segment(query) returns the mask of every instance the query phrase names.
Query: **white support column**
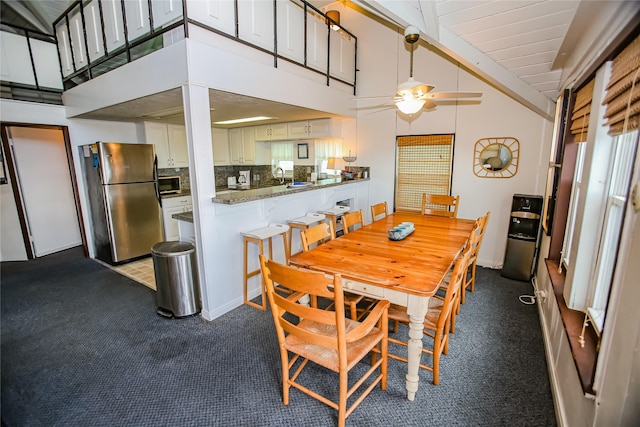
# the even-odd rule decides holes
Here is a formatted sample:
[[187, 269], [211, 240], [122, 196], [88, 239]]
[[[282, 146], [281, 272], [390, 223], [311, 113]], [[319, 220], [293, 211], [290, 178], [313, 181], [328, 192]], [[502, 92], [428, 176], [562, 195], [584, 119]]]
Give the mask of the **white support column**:
[[195, 230], [196, 252], [198, 263], [198, 272], [202, 301], [202, 316], [208, 320], [212, 318], [210, 314], [212, 306], [214, 275], [208, 266], [212, 264], [208, 262], [214, 255], [213, 239], [206, 238], [214, 233], [213, 225], [215, 217], [214, 207], [211, 201], [211, 197], [214, 193], [214, 181], [213, 158], [209, 109], [209, 92], [207, 87], [191, 84], [182, 85], [182, 91], [189, 158], [189, 166], [190, 184], [193, 202], [194, 226]]

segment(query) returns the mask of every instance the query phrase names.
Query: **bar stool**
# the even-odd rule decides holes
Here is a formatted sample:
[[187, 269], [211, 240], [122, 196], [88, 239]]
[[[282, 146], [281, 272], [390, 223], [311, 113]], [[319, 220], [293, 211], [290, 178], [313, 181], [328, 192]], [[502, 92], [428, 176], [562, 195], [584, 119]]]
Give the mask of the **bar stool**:
[[324, 220], [327, 217], [321, 213], [308, 213], [301, 217], [295, 218], [291, 220], [288, 220], [288, 223], [291, 228], [289, 235], [289, 246], [292, 256], [293, 254], [292, 237], [293, 233], [293, 229], [297, 229], [302, 230], [307, 229], [311, 226]]
[[336, 205], [334, 207], [326, 210], [321, 210], [320, 213], [325, 214], [328, 219], [332, 221], [337, 235], [338, 231], [337, 223], [338, 219], [346, 213], [350, 211], [350, 206]]
[[261, 304], [257, 304], [249, 300], [248, 293], [248, 279], [261, 273], [261, 268], [248, 272], [248, 247], [249, 243], [256, 243], [259, 247], [259, 253], [264, 255], [264, 240], [269, 240], [269, 259], [273, 259], [273, 238], [281, 234], [282, 238], [285, 256], [285, 264], [287, 264], [290, 256], [287, 238], [287, 234], [289, 230], [289, 225], [283, 224], [271, 223], [266, 227], [242, 233], [244, 242], [244, 281], [243, 285], [244, 297], [244, 303], [248, 305], [266, 311], [266, 294], [263, 280], [260, 284], [262, 296], [262, 300]]

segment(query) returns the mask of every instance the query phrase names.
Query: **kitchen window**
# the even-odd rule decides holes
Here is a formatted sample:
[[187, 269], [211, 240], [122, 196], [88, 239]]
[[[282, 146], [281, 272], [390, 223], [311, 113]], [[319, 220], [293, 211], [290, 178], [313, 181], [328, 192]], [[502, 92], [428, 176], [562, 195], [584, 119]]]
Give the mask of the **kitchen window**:
[[[320, 174], [324, 174], [327, 176], [335, 176], [340, 175], [341, 170], [339, 166], [344, 163], [342, 160], [343, 155], [342, 146], [342, 141], [338, 139], [322, 139], [316, 140], [314, 146], [316, 167]], [[338, 161], [334, 161], [334, 168], [329, 168], [329, 158], [338, 159]]]
[[284, 177], [291, 178], [293, 177], [294, 161], [294, 142], [272, 142], [271, 145], [272, 171], [274, 178], [280, 178], [280, 174], [275, 172], [279, 166], [284, 172]]

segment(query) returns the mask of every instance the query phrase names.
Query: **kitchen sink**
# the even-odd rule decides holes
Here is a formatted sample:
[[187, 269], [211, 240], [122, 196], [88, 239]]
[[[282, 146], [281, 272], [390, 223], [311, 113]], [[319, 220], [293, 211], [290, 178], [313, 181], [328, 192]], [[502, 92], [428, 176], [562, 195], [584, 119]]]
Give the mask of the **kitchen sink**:
[[287, 184], [287, 188], [302, 188], [304, 187], [313, 185], [312, 183], [304, 182], [293, 182], [289, 184]]

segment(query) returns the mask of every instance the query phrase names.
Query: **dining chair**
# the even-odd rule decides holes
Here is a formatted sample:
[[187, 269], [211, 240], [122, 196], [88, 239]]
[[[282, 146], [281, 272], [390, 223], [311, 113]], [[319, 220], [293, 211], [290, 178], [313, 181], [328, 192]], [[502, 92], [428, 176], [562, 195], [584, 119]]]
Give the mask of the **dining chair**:
[[[440, 358], [443, 353], [448, 354], [449, 337], [452, 315], [470, 258], [471, 250], [465, 250], [455, 263], [452, 274], [452, 279], [443, 299], [433, 297], [429, 298], [429, 306], [424, 322], [424, 335], [429, 336], [433, 342], [432, 348], [423, 348], [422, 351], [432, 355], [432, 366], [421, 363], [420, 368], [433, 372], [433, 385], [439, 385]], [[409, 325], [409, 316], [406, 312], [406, 308], [392, 303], [389, 308], [388, 319]], [[395, 338], [390, 337], [387, 341], [407, 347], [407, 342]], [[389, 352], [388, 357], [407, 363], [407, 358]]]
[[475, 231], [477, 235], [472, 244], [472, 251], [468, 268], [470, 271], [465, 275], [465, 279], [462, 286], [461, 297], [461, 303], [464, 304], [465, 300], [466, 289], [470, 287], [471, 292], [475, 292], [476, 264], [478, 255], [487, 226], [490, 215], [490, 211], [487, 211], [486, 215], [478, 219], [479, 225], [479, 229]]
[[434, 215], [455, 218], [457, 217], [457, 213], [459, 201], [459, 196], [438, 195], [423, 193], [422, 198], [421, 211], [422, 215]]
[[[374, 221], [374, 222], [379, 219], [385, 218], [388, 214], [387, 202], [386, 201], [371, 206], [372, 221]], [[383, 215], [381, 216], [378, 218], [379, 215]]]
[[304, 252], [305, 252], [318, 245], [336, 238], [335, 230], [333, 222], [329, 221], [330, 222], [322, 222], [305, 230], [300, 230], [300, 235]]
[[[464, 250], [465, 252], [469, 251], [470, 252], [466, 270], [461, 283], [461, 290], [458, 294], [452, 315], [450, 332], [455, 333], [456, 323], [456, 317], [460, 312], [461, 301], [464, 299], [464, 287], [467, 281], [467, 273], [471, 263], [471, 257], [473, 254], [473, 248], [476, 247], [481, 235], [480, 230], [481, 230], [483, 217], [481, 217], [476, 220], [472, 229], [469, 234], [469, 238]], [[439, 286], [439, 291], [443, 291], [446, 292], [451, 282], [452, 276], [452, 270], [449, 270], [443, 279]], [[435, 294], [435, 298], [443, 299], [443, 295]]]
[[362, 210], [357, 210], [359, 211], [350, 212], [344, 215], [342, 219], [343, 225], [343, 231], [345, 235], [350, 232], [350, 228], [358, 225], [363, 228], [364, 224], [363, 214]]
[[[382, 390], [386, 390], [388, 354], [388, 301], [380, 300], [362, 322], [346, 318], [343, 310], [328, 311], [298, 303], [303, 296], [309, 295], [334, 299], [340, 306], [343, 301], [342, 279], [339, 273], [328, 279], [324, 273], [294, 268], [272, 261], [261, 255], [260, 261], [274, 322], [280, 351], [284, 405], [289, 405], [289, 387], [294, 387], [338, 411], [338, 427], [344, 427], [346, 419], [375, 387], [380, 382]], [[339, 374], [338, 401], [333, 400], [305, 386], [298, 378], [309, 361]], [[371, 367], [356, 381], [349, 381], [348, 372], [369, 354], [372, 354]], [[288, 296], [280, 295], [274, 291], [276, 282], [294, 292]], [[367, 382], [368, 384], [351, 406], [347, 406], [347, 400]]]
[[[305, 230], [301, 230], [300, 234], [303, 248], [303, 252], [307, 252], [313, 247], [336, 238], [333, 226], [333, 221], [322, 222]], [[346, 292], [344, 296], [344, 305], [349, 308], [350, 317], [355, 320], [359, 318], [358, 311], [358, 305], [364, 298], [363, 296]], [[313, 304], [317, 305], [316, 299], [312, 298]], [[328, 306], [331, 307], [332, 303]]]

